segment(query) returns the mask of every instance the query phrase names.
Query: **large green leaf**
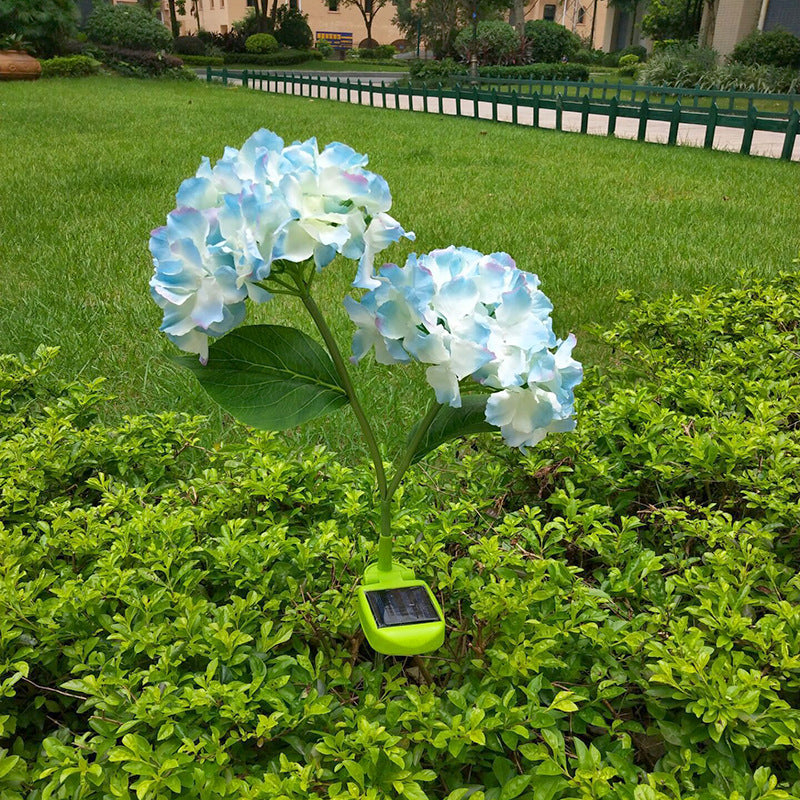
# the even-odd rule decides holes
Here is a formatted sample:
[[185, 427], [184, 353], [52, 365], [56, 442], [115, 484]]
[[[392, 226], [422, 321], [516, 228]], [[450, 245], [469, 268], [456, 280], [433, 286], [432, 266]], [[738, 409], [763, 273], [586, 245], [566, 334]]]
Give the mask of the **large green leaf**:
[[280, 430], [296, 426], [337, 409], [348, 402], [331, 360], [321, 345], [302, 332], [289, 327], [273, 325], [255, 325], [238, 328], [210, 345], [207, 365], [203, 366], [196, 357], [180, 357], [175, 360], [192, 371], [211, 398], [237, 419], [251, 426], [267, 430]]
[[[487, 432], [497, 432], [498, 428], [485, 421], [485, 407], [489, 395], [462, 395], [462, 405], [459, 409], [448, 406], [441, 406], [432, 423], [418, 445], [412, 459], [412, 463], [416, 463], [426, 455], [448, 440], [469, 435]], [[408, 437], [409, 442], [414, 436], [420, 423], [418, 422], [414, 427]]]

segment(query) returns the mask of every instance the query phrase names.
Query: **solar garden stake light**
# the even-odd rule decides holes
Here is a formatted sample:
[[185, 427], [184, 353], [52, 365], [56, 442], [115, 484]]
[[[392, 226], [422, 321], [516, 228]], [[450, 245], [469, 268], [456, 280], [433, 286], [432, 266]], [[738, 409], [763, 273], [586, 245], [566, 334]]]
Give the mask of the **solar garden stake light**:
[[[374, 255], [402, 238], [415, 238], [387, 213], [392, 199], [384, 179], [364, 169], [367, 159], [341, 143], [332, 143], [320, 152], [314, 139], [286, 146], [275, 133], [261, 129], [238, 150], [230, 147], [213, 167], [205, 157], [195, 176], [182, 182], [165, 226], [152, 231], [150, 244], [155, 270], [150, 282], [151, 295], [164, 313], [161, 329], [180, 349], [197, 355], [176, 360], [192, 371], [211, 398], [245, 424], [267, 430], [285, 430], [349, 405], [356, 417], [372, 462], [379, 514], [377, 560], [366, 568], [357, 595], [358, 616], [368, 641], [377, 652], [389, 655], [415, 655], [433, 651], [444, 642], [444, 614], [429, 586], [392, 558], [391, 502], [409, 467], [448, 440], [470, 434], [500, 430], [507, 444], [523, 449], [539, 442], [547, 433], [574, 429], [574, 388], [582, 379], [581, 365], [570, 357], [576, 338], [557, 340], [552, 330], [550, 301], [538, 288], [538, 277], [520, 270], [506, 253], [484, 255], [468, 248], [451, 247], [420, 256], [410, 255], [403, 267], [388, 263], [375, 272]], [[424, 416], [414, 425], [388, 479], [376, 437], [356, 391], [345, 360], [312, 291], [317, 275], [338, 256], [359, 262], [353, 285], [366, 291], [358, 300], [346, 296], [344, 304], [355, 327], [351, 362], [356, 363], [370, 351], [382, 365], [422, 361], [435, 396]], [[277, 294], [298, 299], [312, 318], [325, 347], [298, 329], [277, 325], [243, 325], [247, 302], [266, 303]], [[461, 384], [470, 379], [479, 384], [479, 393], [461, 394]]]

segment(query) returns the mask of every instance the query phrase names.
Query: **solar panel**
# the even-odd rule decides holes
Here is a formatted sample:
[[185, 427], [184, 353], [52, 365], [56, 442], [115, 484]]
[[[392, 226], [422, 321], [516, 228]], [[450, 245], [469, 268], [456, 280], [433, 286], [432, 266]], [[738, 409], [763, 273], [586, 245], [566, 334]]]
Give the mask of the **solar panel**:
[[389, 589], [366, 591], [365, 595], [378, 628], [420, 624], [432, 622], [440, 622], [441, 620], [424, 586], [413, 586]]

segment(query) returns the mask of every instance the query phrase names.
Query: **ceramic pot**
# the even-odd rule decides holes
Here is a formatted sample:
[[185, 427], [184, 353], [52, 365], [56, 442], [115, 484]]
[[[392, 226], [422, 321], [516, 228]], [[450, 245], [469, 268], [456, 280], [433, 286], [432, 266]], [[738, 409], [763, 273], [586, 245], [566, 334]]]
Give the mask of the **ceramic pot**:
[[34, 80], [39, 78], [41, 74], [41, 65], [38, 60], [25, 52], [20, 50], [4, 50], [0, 52], [0, 80]]

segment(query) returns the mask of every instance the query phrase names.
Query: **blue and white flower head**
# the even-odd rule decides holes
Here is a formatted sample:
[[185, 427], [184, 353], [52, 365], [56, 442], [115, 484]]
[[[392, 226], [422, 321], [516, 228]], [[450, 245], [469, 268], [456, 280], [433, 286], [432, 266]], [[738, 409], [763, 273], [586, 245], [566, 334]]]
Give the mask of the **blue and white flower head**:
[[204, 157], [195, 176], [182, 182], [176, 196], [176, 209], [167, 216], [167, 225], [152, 231], [150, 246], [155, 268], [150, 284], [152, 296], [165, 313], [162, 329], [179, 348], [207, 358], [209, 336], [222, 336], [244, 321], [245, 298], [262, 303], [272, 296], [257, 284], [269, 277], [273, 261], [282, 260], [298, 263], [312, 258], [320, 270], [340, 254], [359, 263], [354, 285], [367, 289], [377, 285], [373, 273], [374, 255], [402, 237], [414, 238], [388, 214], [392, 199], [385, 179], [365, 169], [367, 157], [340, 143], [331, 143], [320, 153], [314, 138], [284, 147], [283, 139], [263, 128], [252, 135], [239, 150], [227, 146], [221, 159], [212, 167], [210, 160]]
[[461, 407], [460, 382], [469, 377], [494, 391], [487, 400], [486, 420], [500, 428], [507, 444], [522, 448], [538, 443], [548, 432], [569, 430], [574, 427], [574, 388], [582, 378], [581, 365], [570, 357], [576, 338], [558, 341], [552, 329], [550, 300], [540, 290], [537, 276], [521, 271], [505, 252], [485, 255], [467, 248], [451, 247], [420, 256], [410, 255], [404, 267], [388, 264], [379, 269], [375, 287], [358, 302], [348, 297], [344, 304], [358, 329], [353, 340], [353, 361], [358, 361], [372, 348], [379, 363], [395, 363], [413, 360], [431, 365], [425, 373], [439, 403]]

